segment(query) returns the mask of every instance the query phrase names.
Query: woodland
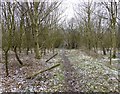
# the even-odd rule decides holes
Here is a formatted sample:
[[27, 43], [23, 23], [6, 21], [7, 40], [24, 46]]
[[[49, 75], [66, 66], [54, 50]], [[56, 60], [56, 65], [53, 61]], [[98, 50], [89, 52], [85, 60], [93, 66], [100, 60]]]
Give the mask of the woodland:
[[63, 92], [119, 92], [119, 86], [120, 78], [119, 80], [120, 62], [120, 1], [110, 0], [106, 2], [94, 2], [89, 0], [85, 2], [79, 3], [73, 7], [74, 11], [74, 15], [71, 19], [67, 19], [64, 15], [65, 9], [62, 8], [63, 0], [57, 0], [50, 2], [50, 0], [34, 0], [23, 2], [19, 2], [19, 0], [10, 0], [10, 2], [5, 0], [0, 3], [0, 11], [1, 15], [0, 32], [0, 92]]

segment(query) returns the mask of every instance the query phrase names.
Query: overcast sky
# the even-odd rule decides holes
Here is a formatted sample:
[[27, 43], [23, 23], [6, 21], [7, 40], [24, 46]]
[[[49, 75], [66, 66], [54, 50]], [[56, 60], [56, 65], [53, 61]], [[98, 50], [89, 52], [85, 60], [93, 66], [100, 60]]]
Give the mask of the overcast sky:
[[63, 8], [64, 6], [66, 10], [65, 13], [66, 17], [67, 15], [67, 19], [69, 19], [73, 17], [74, 15], [74, 10], [73, 9], [74, 5], [78, 3], [80, 1], [78, 0], [67, 0], [63, 1]]
[[[72, 19], [70, 18], [74, 17], [74, 9], [73, 9], [79, 2], [83, 2], [92, 1], [90, 0], [63, 0], [63, 4], [62, 2], [64, 8], [66, 8], [66, 10], [64, 14], [65, 15], [67, 16], [67, 19]], [[109, 0], [91, 0], [95, 2], [100, 2], [104, 1], [108, 2], [106, 1], [111, 1]], [[114, 0], [118, 2], [120, 0]]]
[[[101, 1], [106, 1], [106, 2], [111, 0], [61, 0], [64, 1], [62, 2], [62, 8], [65, 9], [65, 11], [63, 15], [65, 15], [67, 17], [67, 19], [71, 19], [72, 17], [74, 17], [74, 9], [73, 9], [78, 3], [80, 3], [80, 2], [88, 2], [88, 1], [101, 2]], [[22, 1], [23, 3], [24, 1], [29, 1], [29, 0], [17, 0], [17, 1]], [[54, 1], [59, 1], [59, 0], [47, 0], [50, 1], [50, 2], [53, 1], [54, 2]], [[119, 0], [114, 0], [118, 2]], [[35, 1], [39, 1], [39, 0], [35, 0]], [[13, 1], [13, 0], [10, 0], [10, 1]], [[4, 1], [4, 0], [1, 0]], [[9, 0], [8, 1], [9, 1]], [[31, 1], [31, 0], [30, 0]], [[33, 0], [32, 0], [33, 1]]]

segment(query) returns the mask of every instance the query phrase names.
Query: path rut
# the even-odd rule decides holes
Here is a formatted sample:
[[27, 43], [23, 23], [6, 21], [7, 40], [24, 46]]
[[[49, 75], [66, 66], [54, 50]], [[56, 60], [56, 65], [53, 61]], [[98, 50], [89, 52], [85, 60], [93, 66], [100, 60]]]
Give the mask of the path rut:
[[79, 75], [73, 66], [70, 62], [68, 58], [65, 54], [65, 50], [63, 48], [61, 57], [63, 61], [62, 63], [63, 63], [65, 80], [65, 85], [66, 91], [71, 91], [69, 92], [74, 91], [72, 92], [76, 91], [80, 91], [81, 84], [80, 83], [80, 76]]

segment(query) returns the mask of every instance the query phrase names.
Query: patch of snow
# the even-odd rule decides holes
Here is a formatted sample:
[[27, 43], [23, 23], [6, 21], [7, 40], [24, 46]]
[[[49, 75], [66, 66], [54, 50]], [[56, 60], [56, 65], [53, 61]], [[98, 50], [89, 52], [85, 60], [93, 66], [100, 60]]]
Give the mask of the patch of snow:
[[16, 59], [12, 58], [10, 59], [13, 61]]
[[116, 61], [120, 60], [120, 58], [114, 58], [116, 59], [112, 59], [112, 61]]
[[20, 68], [20, 70], [21, 72], [23, 68]]
[[100, 50], [96, 51], [99, 53], [97, 54], [101, 54], [104, 53]]
[[30, 58], [28, 56], [24, 58], [27, 60]]
[[111, 70], [113, 74], [118, 75], [118, 71], [112, 70]]
[[3, 90], [2, 87], [2, 83], [0, 83], [0, 92], [1, 94]]
[[16, 69], [15, 74], [18, 74], [19, 71], [17, 70]]
[[15, 88], [11, 88], [11, 92], [17, 92], [17, 88], [13, 87]]
[[25, 59], [23, 58], [19, 59], [22, 61]]
[[116, 78], [115, 77], [111, 77], [107, 80], [116, 80]]
[[42, 87], [38, 88], [41, 90], [44, 90], [44, 88]]

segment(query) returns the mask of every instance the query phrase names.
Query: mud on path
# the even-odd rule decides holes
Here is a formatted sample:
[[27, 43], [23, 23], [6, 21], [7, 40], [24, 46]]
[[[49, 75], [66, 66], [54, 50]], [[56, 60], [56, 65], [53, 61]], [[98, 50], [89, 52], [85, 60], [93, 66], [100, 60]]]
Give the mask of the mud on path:
[[80, 73], [79, 75], [73, 66], [70, 62], [68, 58], [65, 54], [65, 50], [63, 48], [61, 57], [63, 61], [63, 63], [62, 61], [64, 74], [65, 78], [64, 77], [65, 81], [65, 84], [64, 85], [66, 89], [66, 91], [70, 91], [69, 92], [71, 91], [73, 92], [77, 91], [81, 91], [80, 88], [81, 88], [80, 79]]

